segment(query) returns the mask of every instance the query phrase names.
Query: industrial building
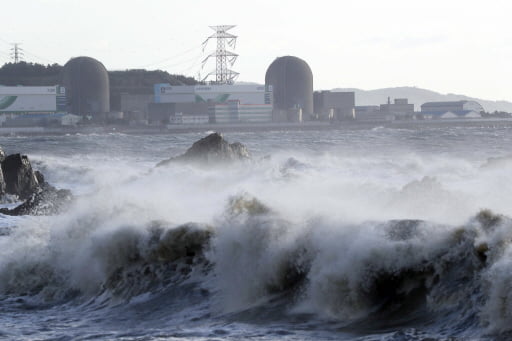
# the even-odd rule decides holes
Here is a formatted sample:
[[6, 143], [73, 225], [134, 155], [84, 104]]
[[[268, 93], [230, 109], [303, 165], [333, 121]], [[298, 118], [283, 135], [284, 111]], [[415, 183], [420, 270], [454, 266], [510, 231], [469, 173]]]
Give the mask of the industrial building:
[[60, 86], [0, 86], [0, 113], [5, 114], [48, 114], [65, 111], [66, 101], [66, 92], [64, 87]]
[[381, 104], [379, 110], [380, 114], [391, 119], [397, 119], [412, 118], [414, 115], [414, 104], [408, 103], [408, 99], [404, 98], [395, 98], [393, 104], [388, 96], [388, 102], [385, 104]]
[[68, 112], [76, 115], [87, 116], [94, 120], [103, 121], [110, 110], [110, 93], [108, 72], [102, 63], [90, 57], [77, 57], [69, 60], [64, 66], [62, 82], [66, 89], [67, 93], [66, 95], [68, 104], [67, 109]]
[[224, 84], [220, 85], [174, 86], [167, 84], [156, 84], [154, 88], [154, 102], [149, 107], [149, 122], [167, 122], [171, 123], [190, 122], [229, 123], [235, 123], [244, 122], [248, 123], [272, 121], [272, 100], [271, 91], [263, 85], [236, 85]]
[[101, 121], [105, 119], [110, 111], [109, 92], [109, 81], [108, 74], [104, 66], [98, 61], [89, 57], [78, 57], [68, 61], [63, 69], [61, 79], [63, 86], [58, 85], [48, 86], [0, 86], [0, 123], [4, 126], [37, 126], [60, 125], [76, 125], [84, 116]]
[[186, 102], [182, 103], [155, 103], [153, 102], [148, 104], [149, 120], [149, 124], [154, 125], [177, 124], [209, 123], [208, 108], [208, 104], [204, 102], [202, 103], [190, 103]]
[[316, 91], [313, 95], [315, 117], [320, 120], [340, 120], [355, 119], [355, 92], [343, 92], [321, 91]]
[[154, 96], [153, 94], [127, 93], [120, 93], [118, 97], [119, 97], [119, 106], [120, 112], [124, 113], [124, 119], [129, 122], [136, 125], [144, 125], [148, 123], [148, 104], [153, 102]]
[[484, 108], [476, 101], [460, 100], [462, 101], [429, 102], [425, 103], [421, 105], [421, 114], [423, 118], [430, 119], [434, 119], [438, 118], [442, 119], [451, 118], [477, 118], [482, 117], [482, 113], [484, 112]]
[[[203, 65], [211, 58], [215, 59], [216, 69], [205, 77], [215, 76], [215, 80], [199, 85], [186, 85], [192, 83], [182, 82], [177, 85], [171, 85], [172, 81], [166, 80], [153, 86], [153, 90], [143, 91], [138, 87], [119, 79], [114, 79], [116, 90], [112, 97], [112, 107], [116, 110], [111, 111], [111, 94], [109, 74], [103, 64], [95, 59], [83, 56], [70, 59], [63, 67], [60, 80], [66, 90], [60, 98], [59, 110], [66, 114], [74, 115], [83, 118], [85, 122], [98, 123], [161, 124], [237, 123], [300, 122], [314, 118], [313, 101], [313, 74], [307, 63], [301, 59], [293, 56], [286, 56], [275, 59], [268, 68], [265, 75], [265, 85], [233, 84], [239, 73], [230, 69], [238, 55], [225, 47], [235, 47], [237, 36], [229, 32], [235, 25], [210, 26], [215, 32], [202, 44], [206, 46], [209, 41], [215, 39], [217, 50], [203, 60]], [[354, 116], [354, 94], [322, 92], [319, 96], [320, 115], [336, 119]], [[38, 110], [50, 112], [56, 108], [38, 105]], [[0, 105], [6, 106], [11, 104], [9, 98], [0, 100]], [[74, 118], [68, 115], [65, 122], [75, 122]], [[144, 70], [132, 70], [132, 73], [145, 74]], [[144, 81], [136, 83], [146, 85]]]
[[387, 103], [378, 106], [374, 105], [360, 106], [355, 106], [355, 119], [361, 121], [385, 121], [405, 119], [414, 119], [415, 117], [414, 104], [409, 103], [407, 98], [400, 98], [394, 99], [393, 104], [388, 96]]
[[0, 86], [0, 123], [5, 126], [15, 126], [46, 125], [56, 123], [60, 121], [66, 110], [66, 92], [64, 87], [60, 86]]
[[388, 119], [385, 115], [382, 114], [380, 110], [380, 106], [374, 105], [367, 105], [365, 106], [355, 106], [355, 119], [358, 121], [384, 121]]
[[313, 103], [313, 74], [308, 64], [302, 59], [292, 56], [286, 56], [275, 59], [267, 69], [265, 77], [265, 86], [273, 92], [273, 120], [277, 122], [288, 121], [302, 121], [302, 118], [306, 119], [310, 119], [314, 116]]

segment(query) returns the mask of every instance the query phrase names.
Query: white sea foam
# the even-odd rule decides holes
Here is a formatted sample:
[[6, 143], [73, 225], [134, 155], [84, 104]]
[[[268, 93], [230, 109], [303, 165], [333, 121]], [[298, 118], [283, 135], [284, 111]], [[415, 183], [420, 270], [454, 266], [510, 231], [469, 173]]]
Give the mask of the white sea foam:
[[[211, 267], [200, 286], [210, 291], [211, 310], [217, 313], [235, 312], [264, 305], [300, 280], [300, 288], [289, 307], [288, 313], [310, 313], [331, 319], [354, 320], [374, 312], [380, 305], [369, 294], [384, 276], [402, 276], [405, 270], [418, 276], [409, 281], [397, 279], [399, 293], [406, 295], [419, 287], [428, 287], [427, 306], [433, 310], [460, 305], [462, 295], [474, 295], [476, 301], [485, 303], [466, 310], [494, 332], [508, 330], [512, 308], [509, 290], [512, 279], [508, 224], [489, 232], [476, 223], [467, 223], [483, 208], [512, 217], [512, 208], [508, 203], [512, 187], [508, 179], [512, 169], [505, 150], [494, 150], [483, 142], [474, 149], [457, 145], [459, 152], [448, 152], [442, 144], [412, 131], [395, 132], [389, 129], [376, 129], [363, 138], [352, 132], [324, 137], [320, 134], [305, 140], [303, 133], [270, 134], [264, 142], [258, 134], [239, 135], [253, 153], [253, 161], [225, 166], [199, 167], [183, 164], [153, 168], [162, 158], [140, 152], [114, 156], [108, 150], [62, 156], [55, 152], [46, 157], [41, 150], [33, 157], [35, 168], [41, 168], [49, 180], [60, 187], [72, 186], [78, 198], [69, 211], [55, 217], [2, 218], [2, 226], [17, 226], [0, 238], [0, 293], [17, 295], [37, 292], [42, 299], [51, 302], [77, 291], [84, 296], [104, 295], [115, 275], [121, 273], [121, 280], [129, 284], [135, 274], [143, 277], [143, 266], [151, 265], [154, 235], [149, 226], [157, 220], [166, 231], [191, 222], [204, 223], [213, 233], [206, 257]], [[446, 282], [462, 280], [452, 266], [458, 264], [474, 276], [468, 290], [443, 290]], [[390, 220], [424, 219], [402, 239], [393, 235]], [[266, 210], [232, 212], [233, 197], [251, 202], [255, 198]], [[156, 148], [158, 155], [167, 154], [169, 141], [159, 137], [145, 141], [140, 149]], [[181, 151], [198, 136], [192, 135], [177, 139], [178, 147], [169, 148], [175, 152]], [[489, 247], [487, 260], [481, 264], [476, 250], [486, 242]], [[149, 293], [133, 290], [136, 304], [152, 300]], [[107, 140], [122, 139], [122, 143], [129, 143], [129, 136], [112, 135]], [[458, 133], [451, 133], [449, 143], [457, 143]], [[142, 269], [130, 268], [136, 262]], [[496, 162], [492, 157], [505, 157]], [[418, 142], [432, 144], [425, 147]]]

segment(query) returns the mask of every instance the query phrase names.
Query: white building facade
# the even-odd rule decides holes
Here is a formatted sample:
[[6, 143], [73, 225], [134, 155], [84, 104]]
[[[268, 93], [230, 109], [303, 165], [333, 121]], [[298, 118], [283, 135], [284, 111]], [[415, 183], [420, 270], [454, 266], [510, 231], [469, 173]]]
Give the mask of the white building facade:
[[[207, 103], [207, 112], [204, 113], [210, 123], [234, 123], [245, 122], [249, 123], [260, 122], [272, 122], [272, 91], [261, 85], [208, 85], [186, 86], [172, 86], [168, 84], [156, 84], [154, 87], [155, 98], [154, 99], [155, 103]], [[181, 119], [186, 120], [187, 113], [182, 113], [183, 118]]]
[[65, 88], [60, 86], [0, 86], [0, 114], [48, 114], [60, 112], [64, 112], [66, 103]]
[[0, 86], [0, 125], [5, 126], [36, 126], [52, 124], [56, 124], [61, 121], [61, 117], [65, 114], [67, 101], [66, 98], [65, 87], [58, 86]]

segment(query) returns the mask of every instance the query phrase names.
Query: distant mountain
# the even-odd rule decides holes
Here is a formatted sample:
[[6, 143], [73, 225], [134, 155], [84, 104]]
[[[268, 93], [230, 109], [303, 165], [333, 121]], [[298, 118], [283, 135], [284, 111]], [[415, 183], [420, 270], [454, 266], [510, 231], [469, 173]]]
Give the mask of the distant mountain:
[[356, 105], [377, 105], [386, 103], [389, 96], [392, 102], [396, 98], [407, 98], [409, 102], [415, 105], [415, 110], [419, 111], [422, 104], [431, 101], [447, 101], [470, 100], [479, 102], [487, 112], [501, 111], [510, 112], [512, 113], [512, 102], [504, 101], [493, 101], [474, 98], [462, 95], [450, 94], [442, 94], [429, 90], [413, 87], [397, 87], [393, 88], [387, 88], [372, 90], [364, 90], [352, 88], [336, 88], [331, 91], [355, 91], [355, 97]]

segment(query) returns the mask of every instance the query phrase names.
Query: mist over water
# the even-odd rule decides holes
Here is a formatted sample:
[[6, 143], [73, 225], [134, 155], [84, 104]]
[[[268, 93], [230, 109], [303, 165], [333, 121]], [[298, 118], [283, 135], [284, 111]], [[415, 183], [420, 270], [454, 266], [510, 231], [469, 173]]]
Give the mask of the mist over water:
[[411, 129], [349, 129], [318, 131], [226, 133], [226, 140], [243, 142], [252, 154], [252, 161], [221, 165], [176, 164], [154, 168], [159, 161], [182, 153], [205, 133], [145, 136], [115, 134], [44, 137], [1, 137], [0, 144], [7, 153], [24, 152], [54, 186], [71, 189], [78, 199], [66, 213], [50, 217], [0, 217], [0, 303], [5, 311], [0, 328], [0, 336], [13, 339], [47, 338], [206, 339], [382, 339], [505, 338], [512, 324], [512, 264], [510, 260], [512, 229], [510, 199], [512, 166], [512, 130], [508, 127], [423, 127]]

